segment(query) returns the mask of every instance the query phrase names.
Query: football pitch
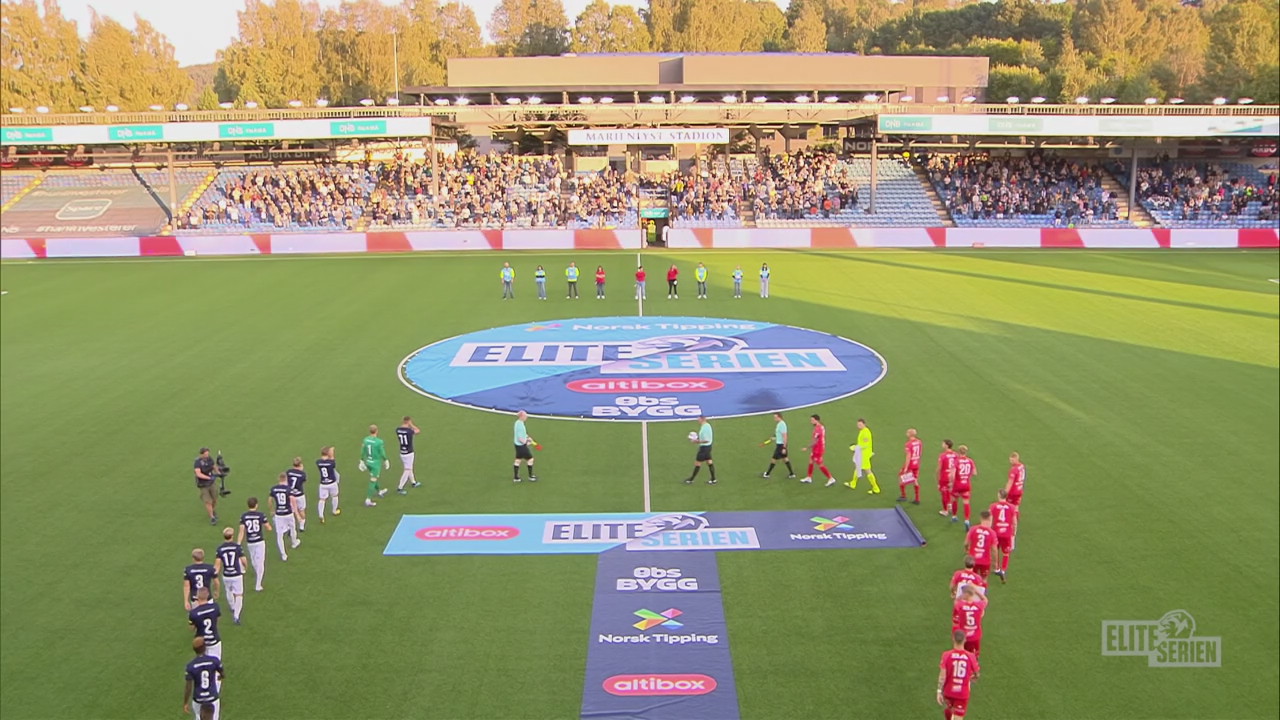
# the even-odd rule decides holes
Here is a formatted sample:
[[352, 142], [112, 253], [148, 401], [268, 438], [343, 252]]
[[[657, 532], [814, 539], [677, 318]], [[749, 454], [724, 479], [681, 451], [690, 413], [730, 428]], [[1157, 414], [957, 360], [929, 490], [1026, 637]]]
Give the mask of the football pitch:
[[[511, 483], [511, 417], [435, 401], [407, 389], [396, 372], [402, 360], [426, 344], [486, 328], [580, 317], [636, 315], [630, 278], [636, 253], [534, 253], [7, 263], [0, 267], [0, 618], [0, 717], [9, 718], [178, 718], [191, 634], [180, 601], [180, 576], [193, 546], [213, 550], [250, 495], [261, 497], [296, 454], [310, 464], [323, 444], [337, 446], [345, 512], [321, 526], [312, 512], [302, 546], [281, 563], [269, 536], [266, 591], [247, 594], [241, 627], [224, 619], [223, 718], [561, 719], [581, 714], [597, 563], [595, 555], [383, 556], [401, 515], [641, 512], [707, 512], [893, 508], [905, 428], [916, 427], [925, 444], [922, 504], [904, 508], [929, 544], [920, 548], [718, 553], [719, 574], [742, 719], [939, 717], [934, 686], [950, 626], [948, 583], [962, 556], [963, 529], [939, 517], [932, 467], [942, 438], [967, 444], [979, 467], [973, 512], [994, 500], [1015, 449], [1029, 468], [1022, 520], [1007, 585], [993, 585], [969, 718], [1158, 719], [1275, 718], [1280, 712], [1280, 577], [1280, 284], [1280, 257], [1273, 251], [650, 252], [647, 316], [705, 316], [787, 324], [848, 337], [879, 352], [889, 368], [881, 382], [849, 397], [787, 414], [794, 438], [808, 437], [807, 413], [820, 412], [828, 426], [831, 470], [847, 481], [856, 418], [865, 417], [876, 434], [875, 467], [884, 495], [759, 476], [768, 462], [769, 415], [714, 420], [719, 485], [681, 483], [691, 470], [693, 421], [648, 423], [646, 452], [639, 423], [530, 418], [540, 483]], [[1194, 637], [1220, 637], [1220, 668], [1150, 667], [1146, 657], [1107, 656], [1106, 621], [1156, 621], [1174, 609], [1194, 617]], [[405, 414], [418, 423], [417, 476], [425, 486], [366, 509], [356, 453], [370, 422], [388, 434]], [[206, 520], [192, 483], [191, 461], [202, 444], [223, 452], [232, 470], [217, 529]], [[563, 267], [573, 259], [584, 269], [583, 299], [564, 300]], [[497, 270], [505, 259], [517, 269], [515, 301], [502, 301]], [[673, 261], [682, 268], [681, 299], [666, 300], [661, 273]], [[700, 260], [710, 268], [710, 298], [695, 300], [691, 269]], [[764, 260], [773, 267], [772, 298], [756, 297], [755, 271]], [[610, 272], [609, 299], [595, 301], [590, 275], [598, 263]], [[531, 272], [540, 263], [550, 271], [550, 300], [536, 301]], [[731, 298], [729, 273], [739, 263], [746, 270], [745, 298]]]

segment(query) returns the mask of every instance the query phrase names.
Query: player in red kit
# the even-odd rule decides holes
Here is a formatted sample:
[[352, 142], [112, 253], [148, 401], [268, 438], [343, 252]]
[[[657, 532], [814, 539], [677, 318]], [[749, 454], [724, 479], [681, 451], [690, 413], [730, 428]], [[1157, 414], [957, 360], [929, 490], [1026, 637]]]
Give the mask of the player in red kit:
[[1012, 452], [1010, 458], [1010, 469], [1007, 483], [1005, 489], [1008, 496], [1008, 501], [1016, 507], [1020, 507], [1020, 503], [1022, 498], [1026, 474], [1025, 466], [1021, 462], [1018, 452]]
[[993, 558], [998, 542], [998, 537], [992, 526], [992, 516], [990, 512], [985, 510], [980, 512], [980, 523], [969, 530], [966, 536], [965, 544], [967, 553], [975, 559], [975, 571], [984, 579], [988, 577], [991, 567]]
[[964, 445], [960, 445], [957, 449], [958, 454], [955, 460], [955, 475], [952, 487], [951, 514], [952, 523], [957, 520], [957, 512], [959, 501], [963, 500], [965, 529], [970, 529], [970, 498], [973, 478], [977, 475], [976, 463], [967, 455], [969, 449]]
[[953, 601], [958, 599], [961, 591], [965, 585], [971, 585], [977, 588], [979, 593], [985, 597], [986, 593], [986, 580], [975, 571], [975, 559], [967, 554], [964, 560], [964, 567], [953, 574], [950, 587], [950, 594]]
[[992, 527], [996, 534], [998, 555], [998, 567], [995, 572], [1001, 579], [1002, 583], [1006, 582], [1006, 574], [1008, 569], [1009, 557], [1013, 549], [1017, 526], [1018, 508], [1007, 500], [1007, 491], [1001, 488], [998, 492], [998, 500], [990, 506], [989, 512], [992, 518]]
[[939, 514], [944, 517], [950, 515], [951, 500], [951, 490], [955, 474], [957, 456], [953, 448], [952, 440], [944, 440], [942, 444], [943, 452], [939, 455], [938, 466], [938, 483], [942, 506]]
[[825, 427], [822, 423], [818, 414], [812, 414], [811, 419], [813, 430], [811, 445], [809, 449], [810, 455], [810, 460], [806, 477], [801, 480], [802, 483], [811, 483], [814, 467], [817, 466], [828, 479], [826, 485], [831, 487], [836, 481], [833, 476], [825, 465], [824, 457], [825, 449]]
[[944, 720], [962, 720], [965, 716], [970, 695], [972, 681], [978, 676], [980, 669], [978, 659], [975, 654], [965, 649], [966, 643], [966, 634], [961, 629], [952, 632], [953, 648], [944, 652], [941, 656], [937, 695], [937, 703], [944, 707]]
[[965, 586], [953, 606], [953, 624], [952, 631], [963, 631], [965, 635], [964, 649], [972, 653], [976, 656], [980, 656], [980, 649], [982, 633], [982, 623], [987, 605], [987, 599], [980, 594], [973, 586]]
[[899, 503], [907, 500], [906, 491], [906, 485], [914, 485], [914, 504], [918, 505], [920, 501], [919, 474], [920, 461], [922, 454], [922, 442], [917, 438], [915, 429], [907, 429], [907, 440], [904, 447], [904, 464], [900, 474], [900, 492]]

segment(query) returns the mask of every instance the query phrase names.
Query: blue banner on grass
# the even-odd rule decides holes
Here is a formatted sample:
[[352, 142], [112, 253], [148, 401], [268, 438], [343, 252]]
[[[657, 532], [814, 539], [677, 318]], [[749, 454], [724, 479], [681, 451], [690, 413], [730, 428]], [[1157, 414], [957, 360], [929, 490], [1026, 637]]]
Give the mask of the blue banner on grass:
[[715, 552], [636, 552], [619, 548], [600, 554], [593, 607], [581, 717], [598, 720], [607, 718], [661, 720], [738, 720], [739, 711]]

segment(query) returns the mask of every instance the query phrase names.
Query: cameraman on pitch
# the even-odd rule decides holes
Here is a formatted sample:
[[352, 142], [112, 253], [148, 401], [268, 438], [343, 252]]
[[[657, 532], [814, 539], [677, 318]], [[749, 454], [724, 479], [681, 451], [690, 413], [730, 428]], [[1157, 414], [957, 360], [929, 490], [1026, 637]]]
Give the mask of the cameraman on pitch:
[[197, 488], [203, 503], [209, 515], [211, 525], [217, 525], [216, 506], [218, 494], [214, 486], [214, 472], [215, 464], [208, 447], [202, 447], [193, 465]]

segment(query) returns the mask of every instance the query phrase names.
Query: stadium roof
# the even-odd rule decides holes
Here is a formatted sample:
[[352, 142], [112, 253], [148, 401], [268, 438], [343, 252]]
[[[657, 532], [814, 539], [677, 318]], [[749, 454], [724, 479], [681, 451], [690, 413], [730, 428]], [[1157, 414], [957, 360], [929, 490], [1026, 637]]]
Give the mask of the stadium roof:
[[984, 57], [870, 56], [842, 53], [653, 53], [645, 54], [595, 54], [524, 57], [450, 58], [447, 85], [408, 87], [405, 94], [427, 97], [487, 96], [491, 94], [672, 92], [676, 93], [778, 92], [783, 93], [838, 91], [859, 92], [908, 92], [920, 97], [976, 95], [981, 100], [989, 79], [989, 59]]

